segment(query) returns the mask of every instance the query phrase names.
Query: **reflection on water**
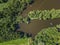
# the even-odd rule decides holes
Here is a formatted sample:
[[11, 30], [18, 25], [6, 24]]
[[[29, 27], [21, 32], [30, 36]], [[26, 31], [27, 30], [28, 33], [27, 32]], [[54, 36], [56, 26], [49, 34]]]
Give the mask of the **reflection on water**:
[[[31, 21], [31, 23], [30, 24], [26, 24], [24, 23], [20, 24], [21, 28], [20, 31], [24, 31], [25, 32], [30, 33], [34, 36], [33, 37], [43, 28], [45, 28], [51, 26], [58, 24], [60, 24], [60, 19], [56, 19], [52, 20], [48, 20], [44, 21], [40, 20], [35, 20]], [[26, 10], [23, 11], [22, 15], [23, 17], [27, 16], [28, 12], [32, 11], [33, 10], [38, 10], [51, 9], [53, 8], [58, 9], [60, 8], [60, 0], [35, 0], [35, 1], [32, 5], [28, 6]], [[51, 24], [52, 24], [53, 25], [51, 25]]]

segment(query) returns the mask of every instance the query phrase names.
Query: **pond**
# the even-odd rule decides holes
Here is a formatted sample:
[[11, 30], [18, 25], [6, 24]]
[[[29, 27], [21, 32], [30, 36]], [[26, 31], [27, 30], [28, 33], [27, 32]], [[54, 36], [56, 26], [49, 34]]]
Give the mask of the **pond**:
[[[50, 26], [53, 26], [57, 24], [60, 24], [60, 19], [54, 19], [52, 20], [45, 20], [47, 21], [41, 20], [32, 20], [31, 23], [27, 24], [23, 23], [20, 24], [21, 28], [20, 26], [20, 31], [21, 31], [32, 34], [32, 37], [34, 37], [41, 29], [46, 28]], [[44, 10], [45, 8], [45, 10], [49, 9], [49, 10], [53, 8], [56, 9], [60, 9], [60, 5], [58, 4], [60, 4], [60, 0], [34, 0], [35, 2], [31, 5], [27, 7], [28, 8], [24, 10], [22, 14], [23, 17], [26, 17], [28, 13], [29, 12], [33, 10]]]

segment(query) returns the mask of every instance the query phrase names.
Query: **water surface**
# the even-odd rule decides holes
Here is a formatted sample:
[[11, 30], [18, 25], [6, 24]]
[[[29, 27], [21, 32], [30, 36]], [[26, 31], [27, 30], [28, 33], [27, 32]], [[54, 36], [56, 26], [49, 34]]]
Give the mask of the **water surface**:
[[[53, 26], [57, 24], [60, 24], [60, 19], [55, 19], [53, 20], [45, 20], [47, 21], [41, 20], [32, 20], [30, 24], [26, 24], [24, 23], [20, 24], [21, 28], [20, 31], [27, 32], [27, 33], [31, 33], [33, 36], [34, 37], [41, 29], [46, 28], [50, 26]], [[60, 0], [35, 0], [35, 1], [32, 5], [28, 6], [26, 10], [23, 11], [22, 16], [25, 17], [27, 16], [28, 12], [32, 11], [33, 10], [49, 10], [53, 8], [56, 9], [60, 9]], [[53, 23], [53, 25], [50, 25], [50, 23]]]

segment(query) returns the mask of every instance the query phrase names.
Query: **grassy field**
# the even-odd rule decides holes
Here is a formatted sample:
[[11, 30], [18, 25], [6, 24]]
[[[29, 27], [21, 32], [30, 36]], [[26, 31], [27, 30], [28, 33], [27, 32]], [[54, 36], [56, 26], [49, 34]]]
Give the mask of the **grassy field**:
[[30, 42], [31, 38], [23, 38], [25, 39], [21, 38], [23, 39], [18, 39], [5, 42], [1, 43], [0, 44], [1, 45], [30, 45]]

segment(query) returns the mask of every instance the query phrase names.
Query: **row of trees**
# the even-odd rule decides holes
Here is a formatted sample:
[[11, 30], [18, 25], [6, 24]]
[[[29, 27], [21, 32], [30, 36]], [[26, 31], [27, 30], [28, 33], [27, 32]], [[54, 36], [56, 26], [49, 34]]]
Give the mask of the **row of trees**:
[[31, 11], [28, 13], [28, 17], [32, 20], [34, 19], [45, 20], [49, 19], [60, 18], [60, 10], [57, 10], [53, 9], [51, 10], [42, 10], [44, 11], [40, 10], [35, 10]]
[[58, 27], [60, 31], [60, 25], [58, 25], [54, 27], [49, 27], [41, 30], [36, 36], [35, 38], [34, 45], [60, 45], [60, 32], [58, 31]]

